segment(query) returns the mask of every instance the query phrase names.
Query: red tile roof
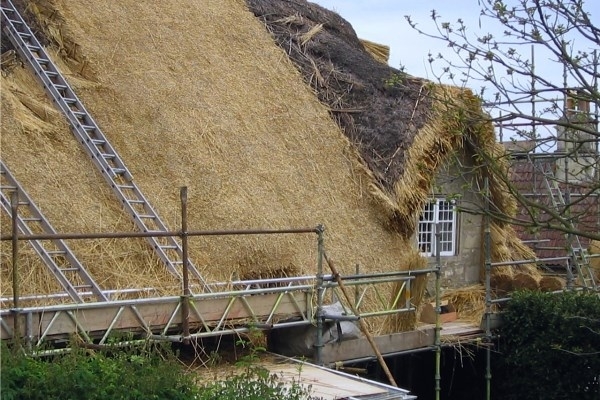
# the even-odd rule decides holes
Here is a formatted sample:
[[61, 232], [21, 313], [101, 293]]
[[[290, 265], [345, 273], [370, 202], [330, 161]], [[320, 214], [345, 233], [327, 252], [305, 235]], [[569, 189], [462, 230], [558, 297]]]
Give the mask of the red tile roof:
[[[532, 159], [525, 157], [516, 157], [512, 159], [511, 180], [516, 189], [526, 198], [550, 209], [555, 209], [542, 171], [547, 170], [557, 171], [557, 157], [541, 157], [537, 155]], [[566, 204], [571, 204], [560, 211], [562, 215], [570, 215], [574, 227], [585, 232], [600, 232], [599, 218], [600, 214], [600, 194], [596, 193], [589, 197], [590, 191], [585, 184], [558, 182]], [[536, 241], [528, 244], [536, 253], [539, 258], [567, 257], [569, 245], [568, 235], [560, 231], [541, 228], [539, 230], [520, 226], [514, 226], [521, 239], [527, 241]], [[549, 212], [539, 209], [535, 217], [530, 214], [528, 206], [519, 205], [518, 218], [531, 222], [535, 219], [541, 222], [556, 222]], [[578, 237], [583, 248], [587, 248], [589, 244], [589, 239]], [[547, 262], [548, 265], [555, 265], [564, 264], [564, 261]]]

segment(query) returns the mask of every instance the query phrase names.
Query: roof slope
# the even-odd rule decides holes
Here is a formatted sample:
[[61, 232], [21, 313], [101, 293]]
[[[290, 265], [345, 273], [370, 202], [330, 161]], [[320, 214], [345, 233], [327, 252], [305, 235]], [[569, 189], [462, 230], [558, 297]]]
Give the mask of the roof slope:
[[[436, 171], [458, 150], [473, 156], [483, 148], [491, 155], [499, 151], [491, 125], [482, 123], [480, 102], [468, 91], [438, 86], [402, 73], [371, 58], [348, 23], [337, 15], [307, 2], [249, 1], [253, 14], [240, 1], [202, 2], [191, 0], [164, 0], [150, 8], [138, 1], [98, 2], [33, 0], [27, 3], [30, 15], [35, 18], [69, 81], [132, 172], [136, 182], [169, 227], [176, 229], [180, 219], [178, 187], [189, 186], [188, 229], [273, 228], [326, 225], [326, 248], [344, 272], [359, 263], [364, 271], [406, 269], [416, 250], [409, 240], [423, 205], [431, 191]], [[25, 71], [17, 69], [2, 78], [2, 133], [2, 158], [60, 231], [81, 232], [134, 229], [66, 127]], [[273, 237], [215, 237], [190, 239], [190, 256], [210, 281], [315, 272], [316, 237], [288, 236]], [[132, 245], [123, 241], [88, 241], [75, 249], [95, 266], [90, 268], [103, 287], [120, 288], [173, 283], [142, 242]], [[511, 227], [498, 223], [493, 228], [495, 260], [527, 259], [530, 251], [517, 240]], [[492, 195], [495, 206], [509, 213], [515, 210], [514, 201], [507, 197], [501, 182], [482, 168], [492, 181]], [[295, 43], [283, 50], [273, 44], [273, 37], [277, 43]], [[266, 19], [273, 36], [253, 13]]]
[[[261, 23], [238, 1], [203, 3], [195, 1], [164, 1], [150, 8], [135, 0], [90, 3], [72, 0], [57, 3], [40, 0], [29, 3], [53, 46], [69, 81], [126, 163], [144, 194], [171, 228], [179, 226], [178, 187], [189, 186], [189, 229], [274, 228], [326, 225], [326, 247], [341, 267], [353, 268], [359, 262], [365, 271], [402, 268], [408, 245], [396, 232], [389, 231], [371, 197], [366, 195], [369, 179], [352, 147], [282, 51], [275, 46]], [[59, 116], [47, 122], [28, 110], [15, 94], [18, 90], [50, 110], [50, 104], [40, 93], [29, 74], [19, 69], [3, 79], [2, 116], [2, 158], [60, 231], [79, 232], [129, 230], [133, 227], [73, 138]], [[191, 239], [190, 256], [212, 281], [272, 273], [315, 273], [316, 238], [309, 236], [262, 237]], [[103, 265], [93, 271], [104, 287], [139, 286], [144, 274], [159, 274], [156, 260], [148, 261], [148, 250], [116, 242], [91, 241], [77, 248], [89, 260]], [[123, 271], [118, 265], [125, 259], [137, 260], [138, 270], [124, 283], [101, 271]], [[32, 123], [17, 123], [23, 118], [20, 109]]]
[[[517, 227], [517, 232], [522, 239], [533, 241], [532, 245], [538, 257], [542, 258], [563, 257], [568, 256], [569, 242], [568, 235], [560, 230], [543, 228], [543, 224], [558, 225], [558, 221], [549, 214], [544, 208], [555, 210], [542, 171], [552, 171], [556, 175], [560, 158], [549, 156], [533, 155], [529, 157], [515, 157], [511, 163], [511, 181], [522, 196], [536, 202], [541, 206], [534, 216], [530, 215], [527, 208], [521, 205], [517, 215], [527, 227]], [[575, 230], [592, 233], [600, 231], [600, 222], [598, 218], [600, 214], [600, 201], [598, 194], [590, 193], [590, 187], [585, 185], [585, 182], [566, 182], [562, 179], [558, 179], [556, 183], [565, 197], [569, 191], [570, 205], [567, 210], [562, 210], [562, 215], [568, 217]], [[580, 237], [580, 242], [584, 248], [588, 248], [590, 240], [584, 237]], [[564, 260], [548, 264], [565, 264]], [[540, 225], [539, 229], [532, 228], [536, 223]]]
[[[516, 211], [516, 201], [509, 194], [501, 176], [508, 166], [503, 156], [504, 148], [496, 142], [493, 127], [482, 111], [481, 101], [468, 90], [437, 85], [429, 81], [411, 76], [374, 59], [357, 37], [351, 26], [337, 14], [304, 0], [290, 1], [248, 0], [251, 11], [265, 22], [275, 41], [288, 55], [303, 75], [306, 83], [312, 87], [358, 150], [373, 177], [369, 192], [380, 203], [382, 211], [391, 227], [407, 238], [415, 233], [417, 218], [432, 191], [436, 173], [459, 152], [473, 160], [476, 179], [471, 190], [479, 192], [485, 177], [490, 179], [492, 207], [512, 216]], [[494, 221], [492, 225], [492, 256], [495, 261], [509, 261], [533, 258], [533, 253], [517, 239], [512, 227], [500, 221]], [[516, 268], [536, 274], [534, 266], [527, 265]], [[512, 275], [511, 269], [503, 268], [507, 274]]]

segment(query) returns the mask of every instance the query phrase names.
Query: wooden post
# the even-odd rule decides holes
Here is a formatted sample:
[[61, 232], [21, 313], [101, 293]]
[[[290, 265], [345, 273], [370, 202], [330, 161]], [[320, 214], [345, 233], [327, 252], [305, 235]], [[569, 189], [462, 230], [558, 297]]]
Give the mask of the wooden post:
[[359, 318], [358, 320], [360, 328], [375, 353], [378, 360], [391, 385], [398, 387], [386, 363], [375, 342], [364, 321], [360, 317], [358, 312], [352, 301], [351, 297], [331, 259], [324, 253], [324, 257], [332, 272], [334, 278], [338, 284], [352, 311]]

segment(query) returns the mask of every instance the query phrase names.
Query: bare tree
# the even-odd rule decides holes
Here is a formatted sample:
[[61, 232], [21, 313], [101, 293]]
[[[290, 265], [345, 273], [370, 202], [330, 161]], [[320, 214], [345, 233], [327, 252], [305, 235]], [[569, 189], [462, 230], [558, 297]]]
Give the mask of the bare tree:
[[[507, 139], [512, 168], [508, 171], [501, 169], [497, 154], [481, 154], [487, 166], [505, 181], [507, 189], [515, 196], [523, 211], [515, 216], [492, 211], [496, 219], [520, 226], [532, 232], [550, 229], [574, 234], [587, 239], [600, 240], [599, 225], [600, 179], [598, 160], [598, 111], [600, 105], [598, 61], [600, 48], [600, 31], [583, 0], [477, 0], [481, 11], [479, 27], [497, 25], [501, 38], [490, 33], [474, 34], [460, 18], [454, 22], [445, 21], [435, 10], [430, 14], [436, 28], [431, 33], [420, 28], [410, 16], [405, 16], [410, 25], [421, 34], [447, 42], [449, 54], [429, 54], [431, 69], [439, 81], [476, 90], [488, 112], [487, 118], [494, 124], [501, 139]], [[532, 182], [518, 182], [519, 163], [526, 163], [537, 168], [526, 177]]]

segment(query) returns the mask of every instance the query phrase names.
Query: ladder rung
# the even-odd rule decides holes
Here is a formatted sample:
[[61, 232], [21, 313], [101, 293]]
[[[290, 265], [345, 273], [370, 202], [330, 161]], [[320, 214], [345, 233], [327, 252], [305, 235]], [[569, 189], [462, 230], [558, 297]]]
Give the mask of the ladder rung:
[[62, 255], [66, 254], [66, 252], [62, 250], [55, 250], [51, 251], [47, 251], [45, 252], [49, 255]]
[[157, 217], [154, 215], [144, 214], [140, 214], [136, 216], [141, 219], [143, 218], [146, 219], [154, 219]]
[[82, 128], [87, 131], [91, 130], [95, 130], [96, 128], [96, 126], [90, 125], [83, 125], [82, 123]]
[[63, 100], [65, 103], [70, 104], [75, 104], [77, 103], [77, 99], [64, 97]]
[[69, 268], [61, 268], [60, 271], [63, 272], [75, 272], [81, 270], [77, 267], [71, 267]]
[[82, 289], [88, 289], [92, 287], [91, 285], [76, 285], [78, 286], [73, 286], [73, 288], [77, 290]]
[[29, 221], [34, 221], [39, 222], [37, 221], [42, 221], [42, 219], [41, 218], [31, 217], [28, 217], [24, 218], [20, 218], [24, 221], [31, 222]]
[[49, 65], [50, 61], [48, 59], [40, 58], [36, 58], [35, 61], [36, 61], [41, 65]]
[[101, 156], [101, 157], [105, 159], [113, 159], [117, 156], [115, 154], [105, 153], [99, 155]]
[[95, 146], [96, 144], [96, 146], [105, 144], [105, 141], [100, 139], [91, 139], [91, 141]]
[[10, 186], [1, 185], [0, 187], [0, 191], [1, 190], [13, 191], [17, 189], [17, 187], [15, 186], [10, 185]]
[[128, 203], [135, 204], [144, 204], [145, 202], [144, 200], [132, 199], [128, 199], [126, 200]]
[[113, 168], [112, 171], [115, 175], [120, 175], [125, 173], [127, 171], [123, 168]]
[[162, 249], [168, 249], [166, 250], [173, 249], [178, 249], [178, 246], [174, 245], [163, 245], [158, 247]]
[[21, 36], [23, 38], [31, 38], [31, 35], [28, 33], [22, 32], [18, 32], [19, 36]]
[[41, 49], [41, 48], [35, 45], [27, 45], [28, 49], [30, 49], [32, 51], [40, 51]]
[[115, 186], [121, 189], [134, 189], [136, 188], [132, 185], [117, 185]]
[[58, 77], [58, 73], [53, 71], [44, 71], [47, 77], [51, 78], [55, 78]]

